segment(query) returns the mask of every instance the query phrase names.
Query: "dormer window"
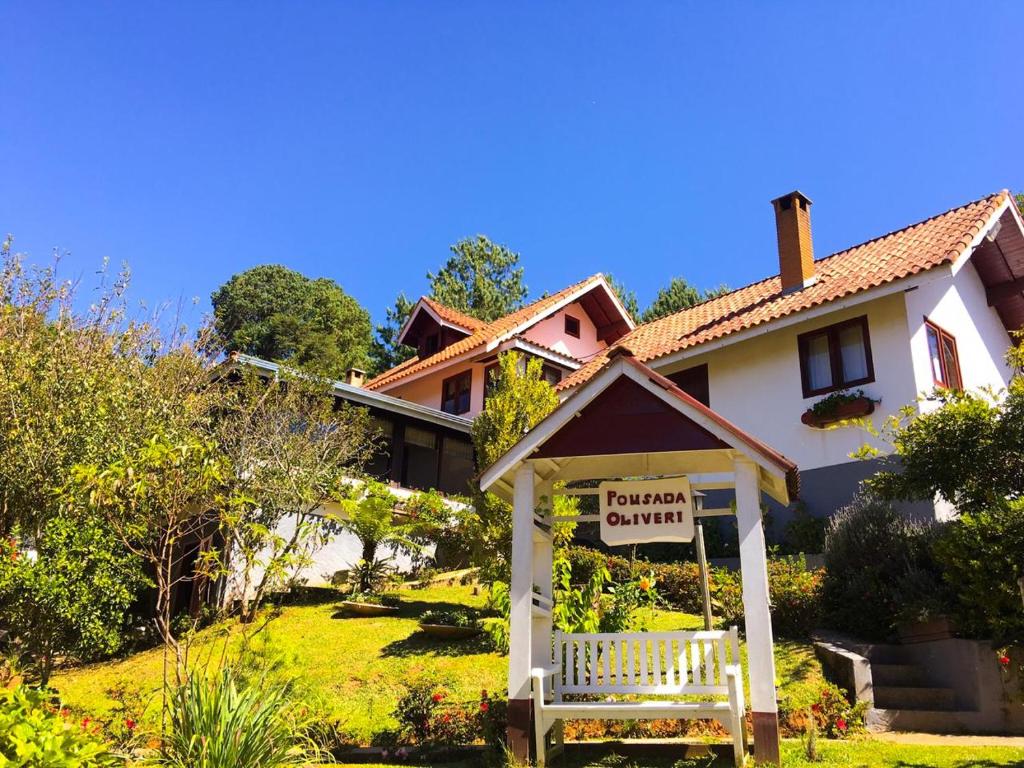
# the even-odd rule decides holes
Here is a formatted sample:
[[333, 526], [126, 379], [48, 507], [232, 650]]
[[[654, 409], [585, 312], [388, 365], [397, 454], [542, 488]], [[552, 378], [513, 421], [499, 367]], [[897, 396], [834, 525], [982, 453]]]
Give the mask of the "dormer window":
[[564, 314], [564, 328], [565, 334], [574, 338], [580, 338], [580, 321], [579, 319], [568, 314]]

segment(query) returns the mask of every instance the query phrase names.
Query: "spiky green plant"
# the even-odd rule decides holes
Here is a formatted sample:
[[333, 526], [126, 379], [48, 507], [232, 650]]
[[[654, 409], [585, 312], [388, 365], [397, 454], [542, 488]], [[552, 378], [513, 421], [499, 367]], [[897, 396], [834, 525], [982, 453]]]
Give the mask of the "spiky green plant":
[[256, 685], [240, 688], [231, 669], [224, 669], [216, 677], [208, 678], [196, 673], [172, 694], [170, 728], [157, 764], [171, 768], [274, 768], [305, 763], [310, 757], [311, 746], [303, 735], [305, 729], [290, 716], [291, 708], [285, 688]]

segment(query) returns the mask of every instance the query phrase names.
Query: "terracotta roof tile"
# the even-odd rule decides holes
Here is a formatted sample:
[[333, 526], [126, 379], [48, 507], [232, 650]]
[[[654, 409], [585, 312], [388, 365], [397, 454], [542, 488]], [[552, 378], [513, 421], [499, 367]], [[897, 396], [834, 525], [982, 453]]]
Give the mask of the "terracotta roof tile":
[[463, 313], [439, 303], [431, 298], [425, 296], [420, 299], [435, 312], [440, 317], [447, 322], [470, 331], [475, 331], [488, 324], [484, 321]]
[[[800, 290], [783, 294], [779, 276], [771, 277], [638, 327], [618, 341], [631, 350], [640, 361], [648, 361], [796, 313], [954, 261], [967, 249], [1008, 196], [1008, 191], [997, 193], [902, 229], [815, 261], [816, 282]], [[608, 353], [601, 353], [559, 384], [559, 389], [570, 388], [588, 379], [604, 365]]]
[[491, 343], [501, 339], [523, 325], [543, 315], [564, 299], [595, 281], [603, 279], [602, 275], [598, 273], [549, 296], [543, 297], [520, 309], [484, 325], [474, 331], [471, 335], [459, 340], [427, 358], [421, 359], [416, 357], [379, 375], [365, 384], [367, 389], [379, 389], [402, 379], [480, 348], [484, 348]]

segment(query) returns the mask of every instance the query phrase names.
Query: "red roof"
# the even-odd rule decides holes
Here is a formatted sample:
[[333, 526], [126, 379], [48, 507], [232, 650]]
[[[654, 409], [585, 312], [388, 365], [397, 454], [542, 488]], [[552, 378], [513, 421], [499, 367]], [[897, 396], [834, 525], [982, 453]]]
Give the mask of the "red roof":
[[[989, 225], [995, 213], [1010, 196], [1004, 190], [921, 222], [815, 261], [815, 283], [805, 288], [784, 294], [779, 276], [771, 277], [638, 327], [623, 337], [618, 343], [628, 348], [641, 361], [648, 361], [744, 330], [955, 261], [969, 248], [975, 237]], [[608, 359], [607, 349], [559, 384], [559, 390], [576, 386], [596, 373]]]
[[437, 314], [444, 321], [470, 331], [478, 330], [487, 324], [486, 322], [446, 306], [428, 297], [424, 296], [420, 300]]
[[[474, 330], [472, 334], [423, 359], [415, 357], [383, 373], [366, 383], [366, 388], [378, 389], [415, 374], [451, 360], [472, 351], [486, 348], [488, 344], [501, 340], [526, 325], [541, 318], [570, 296], [585, 289], [592, 284], [603, 283], [604, 277], [599, 273], [551, 295], [542, 298], [516, 311], [488, 323], [484, 323]], [[441, 306], [433, 302], [432, 308]]]

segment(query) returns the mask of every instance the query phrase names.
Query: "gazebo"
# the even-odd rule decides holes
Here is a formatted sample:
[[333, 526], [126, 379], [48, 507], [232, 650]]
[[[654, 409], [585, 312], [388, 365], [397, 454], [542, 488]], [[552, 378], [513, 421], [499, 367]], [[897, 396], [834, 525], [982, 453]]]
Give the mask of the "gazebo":
[[[733, 735], [739, 763], [745, 744], [742, 681], [736, 689], [740, 660], [735, 632], [677, 633], [660, 637], [635, 634], [572, 636], [552, 632], [552, 551], [553, 501], [555, 494], [599, 494], [602, 538], [608, 541], [684, 541], [693, 538], [693, 516], [736, 514], [738, 525], [754, 746], [757, 763], [779, 764], [779, 735], [772, 633], [761, 506], [762, 493], [786, 505], [799, 488], [795, 464], [679, 389], [668, 379], [636, 360], [628, 349], [620, 346], [611, 351], [608, 363], [481, 475], [481, 487], [513, 502], [508, 731], [511, 748], [520, 760], [529, 759], [531, 726], [535, 726], [534, 758], [543, 766], [549, 748], [560, 747], [561, 720], [582, 717], [634, 719], [669, 717], [718, 719]], [[687, 694], [675, 702], [631, 701], [628, 707], [565, 694], [607, 693]], [[735, 490], [735, 505], [717, 509], [694, 509], [693, 492]], [[728, 695], [729, 701], [694, 702], [691, 694]]]

